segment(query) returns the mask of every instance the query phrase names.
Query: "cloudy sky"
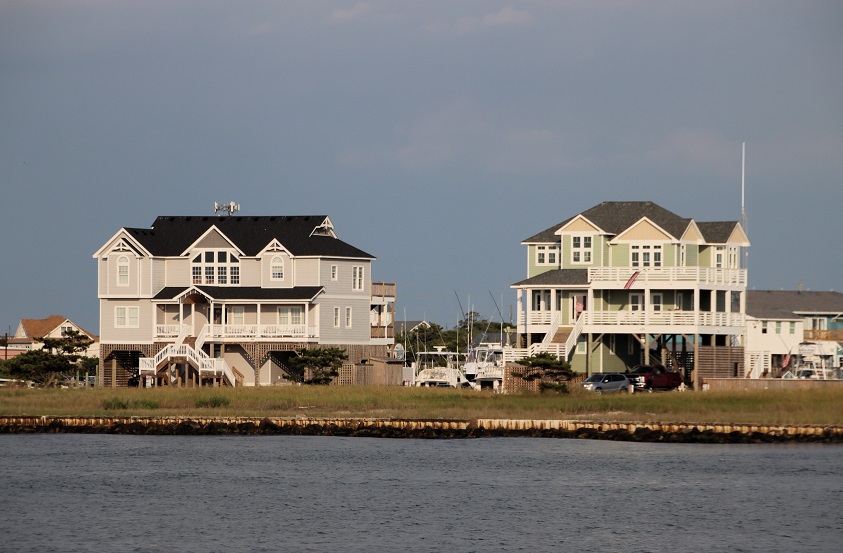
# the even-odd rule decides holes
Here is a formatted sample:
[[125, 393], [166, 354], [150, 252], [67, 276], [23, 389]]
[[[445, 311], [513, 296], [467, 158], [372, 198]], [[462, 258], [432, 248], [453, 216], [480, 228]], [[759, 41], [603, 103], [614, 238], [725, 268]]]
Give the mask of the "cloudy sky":
[[509, 286], [527, 275], [524, 239], [604, 200], [651, 200], [682, 216], [706, 222], [741, 219], [741, 144], [746, 141], [746, 203], [750, 240], [750, 288], [843, 290], [842, 211], [843, 196], [843, 3], [835, 1], [554, 1], [438, 0], [364, 1], [0, 0], [0, 168], [2, 179], [0, 331], [14, 331], [19, 319], [61, 314], [93, 331], [99, 330], [94, 253], [119, 227], [149, 227], [157, 215], [213, 215], [213, 202], [238, 201], [243, 215], [330, 215], [342, 239], [375, 255], [374, 279], [398, 283], [398, 316], [454, 325], [468, 306], [497, 319], [494, 297], [507, 319], [516, 296]]

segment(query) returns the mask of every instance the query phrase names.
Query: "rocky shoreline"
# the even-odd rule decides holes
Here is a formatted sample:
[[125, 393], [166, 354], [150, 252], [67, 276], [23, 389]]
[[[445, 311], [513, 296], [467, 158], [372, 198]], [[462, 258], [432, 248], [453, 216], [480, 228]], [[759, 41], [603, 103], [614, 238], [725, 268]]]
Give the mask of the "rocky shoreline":
[[403, 420], [352, 418], [344, 419], [228, 417], [72, 417], [50, 416], [0, 416], [0, 434], [41, 433], [95, 433], [141, 435], [293, 435], [432, 439], [461, 439], [491, 437], [531, 437], [577, 439], [594, 439], [639, 442], [692, 443], [843, 443], [843, 426], [797, 426], [725, 424], [607, 422], [580, 420], [519, 420], [497, 419], [453, 420]]

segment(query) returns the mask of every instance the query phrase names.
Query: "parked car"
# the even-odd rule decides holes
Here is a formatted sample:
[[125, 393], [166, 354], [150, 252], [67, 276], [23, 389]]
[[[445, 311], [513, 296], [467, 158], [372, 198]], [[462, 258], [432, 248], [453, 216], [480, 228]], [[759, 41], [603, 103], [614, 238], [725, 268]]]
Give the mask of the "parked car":
[[597, 394], [618, 392], [621, 393], [630, 393], [633, 383], [625, 374], [617, 373], [599, 373], [591, 376], [582, 383], [582, 387], [587, 390], [593, 391]]
[[681, 373], [668, 371], [663, 365], [636, 365], [627, 376], [633, 381], [636, 391], [652, 391], [657, 389], [668, 390], [677, 388], [684, 382]]

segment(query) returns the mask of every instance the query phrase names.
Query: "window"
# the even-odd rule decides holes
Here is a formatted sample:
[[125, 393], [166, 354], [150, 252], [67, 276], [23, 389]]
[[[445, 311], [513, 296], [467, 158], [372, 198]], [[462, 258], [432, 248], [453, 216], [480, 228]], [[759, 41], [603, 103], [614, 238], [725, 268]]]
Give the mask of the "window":
[[363, 290], [364, 266], [353, 266], [352, 281], [352, 290], [361, 291]]
[[767, 334], [768, 330], [768, 325], [767, 321], [762, 321], [761, 333], [763, 334]]
[[790, 322], [789, 325], [789, 334], [794, 335], [795, 333], [796, 323], [794, 322]]
[[631, 247], [631, 263], [632, 267], [662, 267], [662, 245], [649, 245], [633, 244]]
[[278, 308], [278, 324], [283, 325], [302, 325], [302, 306], [283, 306]]
[[657, 312], [663, 311], [662, 310], [663, 298], [662, 294], [652, 294], [651, 298], [652, 304], [652, 311]]
[[535, 290], [532, 293], [532, 311], [541, 311], [541, 299], [542, 295], [541, 291]]
[[641, 311], [643, 308], [643, 296], [640, 294], [630, 294], [629, 299], [629, 305], [630, 311]]
[[781, 334], [782, 329], [782, 325], [781, 321], [776, 321], [775, 330], [776, 334]]
[[234, 254], [227, 251], [218, 250], [198, 252], [191, 261], [191, 279], [193, 284], [211, 284], [228, 285], [239, 284], [239, 260]]
[[592, 236], [572, 236], [572, 247], [571, 251], [572, 255], [572, 263], [591, 263], [592, 259]]
[[283, 280], [284, 274], [283, 259], [278, 256], [272, 258], [271, 265], [271, 280], [277, 281], [278, 280]]
[[128, 257], [124, 256], [120, 256], [117, 261], [117, 284], [120, 286], [129, 286], [129, 261]]
[[338, 266], [336, 265], [332, 265], [331, 268], [331, 274], [330, 279], [333, 281], [337, 281], [338, 277]]
[[559, 247], [558, 245], [543, 245], [537, 246], [536, 253], [536, 265], [557, 265], [557, 258]]
[[352, 328], [352, 308], [350, 307], [346, 307], [345, 310], [345, 327], [348, 328]]
[[115, 307], [115, 328], [138, 328], [139, 324], [138, 323], [138, 307]]
[[339, 328], [340, 324], [340, 308], [338, 307], [334, 307], [333, 310], [333, 325], [335, 328]]
[[716, 246], [715, 251], [715, 268], [724, 268], [724, 258], [725, 246]]

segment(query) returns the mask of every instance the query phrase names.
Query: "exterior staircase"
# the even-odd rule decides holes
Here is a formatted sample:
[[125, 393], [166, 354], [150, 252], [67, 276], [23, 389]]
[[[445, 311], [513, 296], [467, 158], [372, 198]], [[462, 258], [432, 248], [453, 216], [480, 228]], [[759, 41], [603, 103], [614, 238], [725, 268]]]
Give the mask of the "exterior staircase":
[[[139, 358], [139, 375], [150, 374], [154, 375], [159, 370], [171, 361], [176, 360], [180, 362], [186, 362], [199, 372], [200, 378], [204, 375], [223, 375], [231, 387], [237, 386], [238, 379], [233, 370], [224, 359], [212, 358], [201, 349], [187, 343], [189, 339], [185, 337], [180, 344], [168, 344], [152, 358]], [[242, 382], [242, 376], [238, 381]], [[195, 343], [195, 338], [191, 341]]]

